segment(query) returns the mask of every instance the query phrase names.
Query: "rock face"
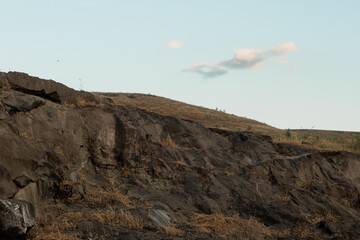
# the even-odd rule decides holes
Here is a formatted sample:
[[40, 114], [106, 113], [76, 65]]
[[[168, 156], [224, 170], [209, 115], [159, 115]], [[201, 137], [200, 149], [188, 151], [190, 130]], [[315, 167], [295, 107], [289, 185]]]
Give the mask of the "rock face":
[[0, 199], [0, 239], [25, 239], [27, 232], [34, 226], [35, 222], [35, 210], [32, 204], [27, 202], [14, 199], [8, 200]]
[[15, 90], [44, 98], [54, 102], [65, 104], [76, 104], [80, 102], [87, 103], [92, 103], [97, 102], [95, 98], [92, 94], [85, 92], [81, 91], [79, 92], [67, 87], [64, 85], [51, 80], [43, 80], [36, 77], [32, 77], [24, 73], [12, 72], [5, 74], [0, 72], [0, 87], [6, 88], [10, 88]]
[[[0, 73], [0, 199], [16, 198], [33, 203], [42, 226], [51, 219], [66, 220], [58, 230], [62, 233], [77, 234], [78, 237], [105, 236], [109, 239], [170, 239], [166, 234], [169, 227], [174, 226], [183, 233], [175, 232], [178, 236], [171, 239], [216, 239], [224, 237], [216, 227], [193, 221], [192, 214], [204, 214], [213, 216], [237, 216], [242, 219], [255, 218], [273, 232], [262, 237], [308, 238], [307, 232], [324, 239], [337, 237], [360, 239], [360, 156], [345, 152], [320, 152], [284, 144], [273, 143], [270, 137], [248, 132], [239, 133], [206, 128], [196, 123], [124, 106], [116, 106], [108, 102], [98, 102], [91, 93], [78, 92], [56, 82], [38, 79], [21, 73]], [[152, 229], [154, 224], [158, 226], [159, 231]]]

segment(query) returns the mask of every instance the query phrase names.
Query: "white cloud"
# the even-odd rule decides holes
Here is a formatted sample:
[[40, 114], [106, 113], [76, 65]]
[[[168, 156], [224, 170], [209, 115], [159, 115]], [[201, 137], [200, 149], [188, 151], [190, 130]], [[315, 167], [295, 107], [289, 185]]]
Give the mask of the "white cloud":
[[183, 43], [182, 43], [178, 41], [170, 41], [172, 42], [168, 42], [166, 47], [169, 48], [173, 49], [177, 49], [183, 47]]
[[230, 68], [237, 68], [241, 69], [248, 68], [254, 68], [258, 66], [263, 60], [264, 58], [263, 53], [261, 50], [251, 49], [239, 49], [235, 51], [235, 55], [231, 60], [220, 62], [219, 65]]
[[[196, 72], [206, 77], [215, 77], [224, 74], [228, 72], [223, 68], [234, 69], [253, 69], [261, 67], [265, 65], [264, 63], [267, 59], [281, 57], [285, 56], [294, 52], [298, 50], [294, 42], [281, 42], [269, 49], [246, 49], [246, 48], [235, 50], [235, 55], [232, 59], [225, 61], [220, 62], [214, 65], [206, 64], [196, 64], [189, 67], [184, 70], [190, 72]], [[279, 59], [278, 63], [284, 64], [288, 64], [288, 62], [284, 60], [280, 61]]]
[[194, 72], [200, 74], [205, 78], [213, 78], [227, 73], [227, 71], [218, 66], [212, 65], [210, 65], [206, 63], [202, 63], [198, 64], [195, 64], [184, 69], [185, 72]]
[[298, 50], [294, 42], [280, 42], [270, 49], [269, 53], [271, 58], [272, 57], [283, 56], [289, 54], [293, 52], [298, 51]]

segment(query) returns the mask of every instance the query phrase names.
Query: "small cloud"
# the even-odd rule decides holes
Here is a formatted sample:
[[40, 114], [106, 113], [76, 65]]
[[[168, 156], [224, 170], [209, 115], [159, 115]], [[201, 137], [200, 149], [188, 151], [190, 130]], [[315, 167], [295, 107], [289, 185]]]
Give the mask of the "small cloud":
[[201, 63], [199, 64], [195, 64], [184, 69], [184, 72], [194, 72], [200, 74], [205, 78], [213, 78], [218, 76], [223, 75], [227, 73], [227, 71], [218, 66], [210, 65], [206, 63]]
[[241, 69], [251, 68], [255, 68], [260, 65], [264, 58], [263, 56], [263, 52], [261, 50], [251, 49], [239, 49], [235, 51], [235, 55], [231, 60], [220, 62], [219, 65], [222, 66], [230, 68]]
[[298, 51], [299, 51], [296, 46], [294, 42], [281, 42], [277, 44], [269, 50], [269, 57], [277, 57], [287, 55], [293, 52]]
[[[222, 75], [228, 72], [223, 68], [234, 69], [254, 69], [259, 68], [265, 65], [265, 61], [271, 58], [283, 57], [296, 51], [299, 51], [294, 42], [280, 42], [271, 48], [267, 49], [252, 49], [244, 48], [235, 50], [235, 55], [232, 59], [225, 61], [220, 62], [214, 65], [206, 64], [196, 64], [189, 67], [183, 70], [189, 72], [196, 72], [206, 77], [214, 77]], [[288, 62], [283, 60], [279, 60], [276, 62], [283, 64], [288, 64]]]
[[172, 42], [168, 42], [166, 46], [166, 48], [177, 49], [183, 47], [183, 43], [182, 43], [178, 41], [170, 41]]

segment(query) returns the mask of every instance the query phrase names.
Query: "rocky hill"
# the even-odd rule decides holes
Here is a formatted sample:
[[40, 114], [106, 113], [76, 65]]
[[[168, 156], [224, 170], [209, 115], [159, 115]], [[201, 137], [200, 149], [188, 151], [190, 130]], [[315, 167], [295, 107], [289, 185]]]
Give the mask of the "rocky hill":
[[271, 141], [271, 137], [249, 132], [235, 132], [206, 127], [196, 122], [157, 114], [136, 108], [114, 104], [111, 100], [98, 97], [90, 93], [76, 91], [56, 82], [32, 77], [22, 73], [0, 73], [0, 199], [0, 236], [4, 239], [229, 239], [360, 239], [360, 155], [347, 152], [320, 151]]

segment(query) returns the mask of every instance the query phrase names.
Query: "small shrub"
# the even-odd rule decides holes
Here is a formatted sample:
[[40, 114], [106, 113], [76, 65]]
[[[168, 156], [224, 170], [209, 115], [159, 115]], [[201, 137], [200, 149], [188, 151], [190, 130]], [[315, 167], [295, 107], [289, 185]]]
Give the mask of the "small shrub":
[[287, 129], [285, 133], [285, 135], [287, 138], [291, 138], [291, 134], [290, 129]]
[[136, 95], [135, 94], [131, 94], [126, 96], [131, 99], [136, 99]]

